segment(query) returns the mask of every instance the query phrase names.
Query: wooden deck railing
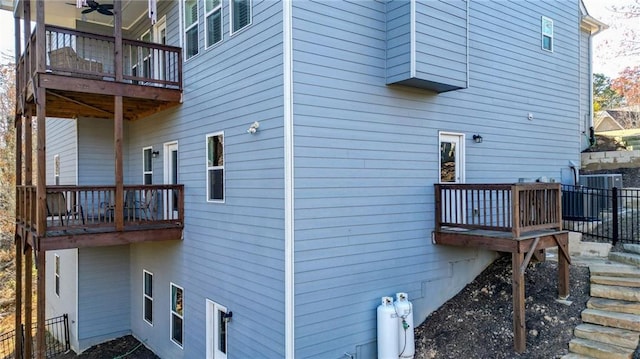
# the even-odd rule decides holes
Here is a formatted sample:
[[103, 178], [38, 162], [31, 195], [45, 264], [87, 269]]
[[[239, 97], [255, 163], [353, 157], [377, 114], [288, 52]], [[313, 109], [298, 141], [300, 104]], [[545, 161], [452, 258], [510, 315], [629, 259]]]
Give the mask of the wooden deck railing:
[[[115, 186], [47, 186], [47, 212], [46, 228], [47, 232], [97, 228], [102, 227], [105, 231], [115, 227]], [[184, 210], [184, 185], [139, 185], [137, 186], [124, 186], [124, 223], [126, 228], [134, 228], [139, 225], [151, 228], [155, 225], [179, 224], [183, 226]], [[16, 215], [17, 222], [30, 230], [35, 231], [36, 225], [36, 195], [35, 186], [19, 186], [17, 190]]]
[[549, 229], [561, 229], [561, 193], [560, 184], [552, 183], [520, 183], [516, 184], [435, 184], [435, 190], [436, 232], [445, 227], [451, 227], [511, 232], [516, 239], [526, 232]]
[[[47, 71], [74, 76], [115, 81], [115, 38], [46, 24], [45, 30], [46, 38], [46, 45]], [[123, 82], [149, 86], [158, 86], [182, 90], [182, 48], [141, 41], [122, 39], [123, 48], [122, 61], [124, 69]], [[22, 78], [18, 79], [18, 86], [26, 86], [28, 80], [36, 71], [35, 54], [32, 50], [35, 46], [35, 33], [24, 50], [18, 64], [19, 73], [23, 74]]]

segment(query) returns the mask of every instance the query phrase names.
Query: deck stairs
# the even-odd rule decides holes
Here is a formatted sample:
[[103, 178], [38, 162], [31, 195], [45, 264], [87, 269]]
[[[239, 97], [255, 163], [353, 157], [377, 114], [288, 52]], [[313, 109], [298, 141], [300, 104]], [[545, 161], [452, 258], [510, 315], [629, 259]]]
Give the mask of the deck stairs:
[[611, 359], [632, 359], [639, 343], [640, 333], [640, 245], [632, 244], [624, 244], [624, 252], [610, 252], [608, 260], [594, 261], [589, 264], [590, 272], [590, 297], [586, 308], [581, 315], [583, 323], [574, 328], [574, 336], [569, 345], [569, 353], [561, 358], [568, 359], [592, 358]]

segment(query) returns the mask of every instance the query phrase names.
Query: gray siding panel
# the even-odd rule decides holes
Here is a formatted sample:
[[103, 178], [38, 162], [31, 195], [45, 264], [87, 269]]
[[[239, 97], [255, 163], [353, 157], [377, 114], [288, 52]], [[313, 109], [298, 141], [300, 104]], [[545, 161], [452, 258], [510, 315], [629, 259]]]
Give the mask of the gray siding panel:
[[129, 246], [111, 246], [113, 247], [90, 248], [78, 249], [78, 291], [80, 295], [78, 299], [78, 337], [80, 350], [84, 350], [91, 346], [107, 340], [131, 333], [130, 317], [130, 298], [131, 282], [129, 263]]
[[[390, 56], [400, 54], [403, 43], [392, 36], [403, 31], [392, 20], [400, 18], [391, 2], [323, 2], [323, 13], [311, 12], [320, 5], [308, 2], [294, 2], [294, 100], [295, 120], [296, 356], [308, 358], [340, 357], [344, 352], [355, 353], [375, 342], [375, 310], [380, 297], [406, 290], [414, 305], [416, 325], [469, 281], [493, 259], [492, 253], [431, 245], [430, 234], [433, 229], [433, 185], [438, 179], [438, 130], [466, 134], [466, 179], [472, 183], [516, 182], [519, 178], [559, 177], [561, 169], [579, 158], [579, 113], [578, 4], [530, 1], [510, 2], [505, 10], [502, 2], [470, 2], [469, 88], [441, 94], [405, 87], [387, 86], [390, 63], [405, 66], [403, 62]], [[450, 31], [460, 41], [465, 24], [460, 25], [464, 6], [448, 8], [465, 2], [427, 2], [453, 17], [423, 22], [427, 25], [447, 26], [437, 39], [446, 39]], [[543, 14], [554, 19], [557, 46], [552, 54], [540, 48], [540, 18]], [[350, 15], [365, 12], [367, 17], [349, 22], [350, 36], [331, 36]], [[445, 57], [446, 51], [460, 52], [462, 46], [441, 43], [430, 55]], [[440, 75], [466, 61], [443, 61], [434, 56]], [[474, 144], [470, 137], [477, 132], [485, 138], [482, 144]], [[351, 39], [367, 39], [367, 46], [352, 46]], [[529, 112], [534, 115], [532, 122], [526, 118]], [[380, 38], [381, 28], [388, 29]], [[382, 50], [388, 56], [379, 58]]]
[[75, 185], [77, 180], [77, 150], [78, 146], [76, 121], [71, 119], [47, 118], [46, 123], [46, 141], [48, 149], [46, 155], [46, 180], [48, 185], [55, 185], [54, 168], [54, 156], [59, 154], [60, 162], [60, 174], [59, 185]]

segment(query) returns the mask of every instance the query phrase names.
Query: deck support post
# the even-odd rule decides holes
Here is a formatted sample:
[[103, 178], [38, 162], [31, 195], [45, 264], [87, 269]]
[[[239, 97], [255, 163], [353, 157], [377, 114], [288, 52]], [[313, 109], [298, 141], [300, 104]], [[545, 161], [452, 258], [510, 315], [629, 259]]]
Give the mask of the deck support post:
[[558, 253], [558, 295], [560, 299], [565, 299], [569, 297], [569, 266], [570, 262], [568, 246], [568, 235], [569, 234], [565, 233], [557, 236], [556, 239], [559, 248]]
[[46, 251], [38, 249], [36, 252], [37, 256], [37, 284], [36, 288], [37, 292], [37, 320], [36, 343], [36, 359], [46, 359], [45, 322], [45, 289], [46, 267]]
[[27, 245], [25, 256], [25, 303], [24, 334], [24, 358], [32, 358], [33, 349], [32, 326], [33, 328], [32, 320], [33, 310], [32, 312], [33, 290], [32, 286], [33, 280], [33, 248]]
[[[117, 231], [122, 231], [124, 228], [124, 200], [123, 177], [123, 97], [117, 94], [114, 98], [114, 139], [115, 173], [115, 183], [116, 187], [115, 194], [116, 198], [115, 203], [115, 226]], [[123, 78], [122, 49], [122, 5], [120, 0], [115, 0], [113, 4], [114, 22], [114, 69], [116, 82], [121, 82]]]
[[15, 289], [15, 331], [15, 346], [14, 350], [15, 356], [17, 359], [20, 352], [22, 354], [22, 283], [23, 263], [22, 259], [24, 254], [22, 244], [23, 240], [17, 233], [15, 236], [15, 282], [16, 280]]
[[514, 252], [512, 255], [512, 280], [513, 302], [513, 316], [514, 338], [514, 347], [517, 353], [521, 353], [525, 351], [526, 347], [525, 313], [525, 290], [524, 271], [522, 267], [524, 260], [524, 252]]

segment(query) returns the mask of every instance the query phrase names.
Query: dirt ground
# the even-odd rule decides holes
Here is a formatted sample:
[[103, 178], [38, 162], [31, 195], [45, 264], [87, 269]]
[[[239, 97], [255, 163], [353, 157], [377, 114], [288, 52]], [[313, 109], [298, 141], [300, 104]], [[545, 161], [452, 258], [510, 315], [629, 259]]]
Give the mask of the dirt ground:
[[[557, 302], [557, 262], [532, 263], [527, 269], [525, 277], [527, 348], [523, 354], [516, 354], [513, 349], [511, 275], [510, 257], [501, 257], [457, 295], [428, 317], [426, 321], [415, 330], [416, 359], [439, 358], [471, 359], [536, 358], [545, 359], [558, 358], [568, 353], [568, 343], [572, 337], [573, 328], [581, 322], [580, 314], [589, 298], [589, 270], [585, 267], [570, 266], [570, 306]], [[81, 358], [90, 359], [112, 358], [143, 359], [153, 359], [158, 358], [130, 335], [92, 348], [78, 357], [70, 353], [58, 358], [63, 359]]]

